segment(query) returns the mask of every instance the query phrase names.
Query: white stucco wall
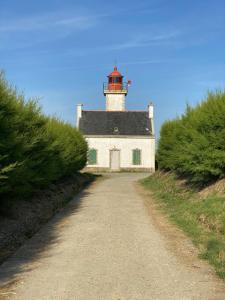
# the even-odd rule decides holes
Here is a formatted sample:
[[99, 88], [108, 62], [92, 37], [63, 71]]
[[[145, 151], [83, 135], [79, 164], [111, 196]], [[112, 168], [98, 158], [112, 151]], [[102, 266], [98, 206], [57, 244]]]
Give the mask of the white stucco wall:
[[[148, 137], [116, 137], [115, 136], [109, 137], [95, 137], [86, 137], [89, 147], [89, 149], [93, 148], [97, 150], [97, 165], [92, 165], [89, 167], [110, 168], [110, 150], [116, 149], [120, 150], [120, 168], [145, 168], [155, 170], [155, 139]], [[139, 149], [141, 150], [141, 165], [132, 165], [132, 150]]]
[[115, 94], [106, 94], [106, 111], [121, 111], [125, 110], [125, 94], [113, 93]]

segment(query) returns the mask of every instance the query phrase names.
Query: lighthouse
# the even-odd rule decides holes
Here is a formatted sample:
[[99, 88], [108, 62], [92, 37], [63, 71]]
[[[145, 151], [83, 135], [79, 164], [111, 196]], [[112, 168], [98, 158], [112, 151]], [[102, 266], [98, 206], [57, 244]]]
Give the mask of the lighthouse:
[[155, 146], [154, 123], [154, 108], [152, 103], [149, 104], [147, 109], [138, 111], [126, 110], [126, 98], [130, 81], [124, 82], [121, 74], [115, 65], [113, 70], [107, 77], [107, 82], [103, 84], [103, 92], [105, 99], [106, 106], [105, 110], [84, 110], [82, 104], [77, 105], [77, 128], [82, 132], [85, 137], [89, 147], [88, 154], [87, 170], [97, 171], [101, 172], [106, 171], [114, 172], [123, 171], [128, 171], [155, 172]]
[[108, 82], [104, 83], [103, 86], [103, 93], [106, 99], [106, 111], [124, 111], [125, 109], [125, 98], [128, 92], [128, 85], [127, 83], [123, 83], [123, 77], [119, 71], [118, 71], [116, 66], [115, 66], [113, 71], [108, 75]]

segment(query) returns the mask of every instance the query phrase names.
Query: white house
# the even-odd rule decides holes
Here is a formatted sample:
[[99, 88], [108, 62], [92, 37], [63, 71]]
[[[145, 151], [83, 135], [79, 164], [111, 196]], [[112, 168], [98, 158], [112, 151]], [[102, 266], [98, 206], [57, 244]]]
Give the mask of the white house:
[[128, 89], [128, 83], [123, 83], [123, 77], [118, 71], [116, 66], [113, 71], [108, 77], [108, 82], [103, 85], [103, 90], [106, 101], [106, 110], [83, 110], [82, 104], [77, 105], [77, 126], [86, 138], [89, 148], [88, 161], [87, 168], [96, 171], [137, 171], [154, 172], [155, 168], [155, 144], [154, 127], [153, 104], [149, 105], [147, 110], [143, 111], [127, 111], [125, 108], [125, 102]]

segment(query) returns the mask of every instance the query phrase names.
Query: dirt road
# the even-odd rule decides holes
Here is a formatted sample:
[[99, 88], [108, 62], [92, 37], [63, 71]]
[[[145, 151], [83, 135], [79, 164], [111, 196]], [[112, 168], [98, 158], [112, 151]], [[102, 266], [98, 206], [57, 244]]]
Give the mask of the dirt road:
[[134, 182], [146, 175], [140, 174], [121, 174], [110, 174], [93, 184], [77, 197], [60, 213], [37, 234], [31, 239], [12, 257], [0, 267], [0, 281], [2, 287], [7, 284], [1, 291], [2, 299], [39, 300], [68, 300], [117, 300], [182, 299], [225, 299], [221, 285], [208, 266], [200, 262], [197, 268], [182, 261], [177, 257], [176, 253], [167, 247], [166, 237], [162, 235], [148, 213], [141, 195], [137, 192]]

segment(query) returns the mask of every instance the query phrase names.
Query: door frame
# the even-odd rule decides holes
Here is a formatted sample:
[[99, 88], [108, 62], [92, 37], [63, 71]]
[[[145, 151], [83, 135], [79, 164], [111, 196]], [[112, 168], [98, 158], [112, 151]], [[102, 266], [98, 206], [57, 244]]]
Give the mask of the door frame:
[[[121, 150], [117, 148], [113, 148], [109, 150], [110, 162], [110, 163], [109, 167], [110, 171], [114, 171], [115, 172], [120, 171], [121, 167], [121, 156], [120, 154]], [[119, 163], [119, 168], [115, 170], [113, 170], [111, 166], [112, 166], [112, 153], [113, 151], [117, 151], [119, 154], [118, 153]]]

